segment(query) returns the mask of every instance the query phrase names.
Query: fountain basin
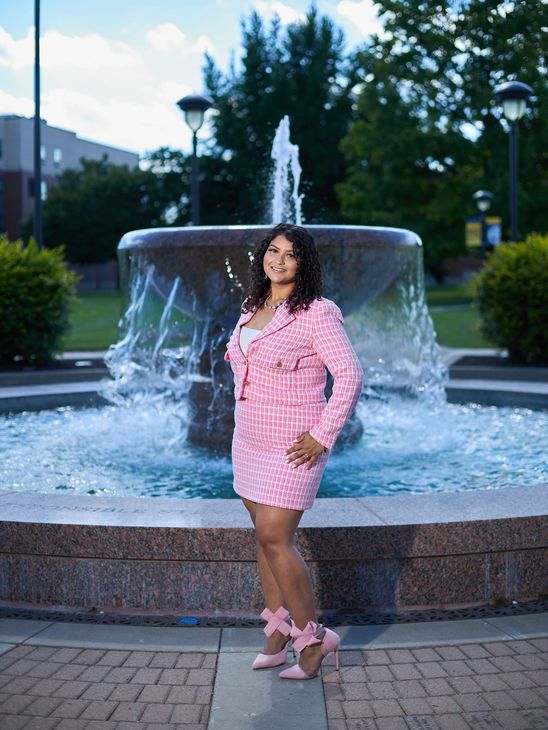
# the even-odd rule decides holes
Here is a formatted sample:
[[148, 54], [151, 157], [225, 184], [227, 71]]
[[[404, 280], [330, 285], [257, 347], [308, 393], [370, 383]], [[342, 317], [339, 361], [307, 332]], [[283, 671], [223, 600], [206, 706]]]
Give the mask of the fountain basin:
[[[102, 393], [115, 404], [127, 403], [151, 393], [165, 399], [167, 408], [174, 400], [187, 429], [187, 442], [219, 454], [229, 455], [233, 425], [233, 378], [224, 358], [227, 341], [238, 318], [247, 289], [250, 261], [254, 250], [270, 227], [266, 226], [216, 226], [134, 230], [124, 235], [118, 247], [121, 285], [126, 295], [125, 315], [120, 323], [120, 340], [108, 350], [105, 360], [115, 382]], [[397, 392], [442, 396], [444, 374], [425, 302], [422, 262], [422, 245], [418, 236], [409, 230], [383, 227], [308, 225], [320, 254], [325, 296], [336, 301], [344, 314], [346, 330], [364, 367], [367, 384]], [[337, 442], [336, 450], [355, 442], [361, 427], [355, 420], [346, 424]], [[202, 383], [192, 381], [191, 376], [202, 378]]]
[[[193, 315], [226, 318], [240, 305], [249, 266], [249, 253], [271, 227], [262, 225], [244, 226], [210, 226], [145, 229], [128, 232], [121, 239], [118, 248], [122, 288], [127, 288], [130, 278], [131, 259], [142, 259], [155, 267], [153, 287], [166, 299], [174, 278], [179, 275], [183, 284], [176, 296], [176, 306], [182, 311]], [[326, 289], [344, 311], [348, 311], [373, 298], [391, 286], [415, 257], [415, 252], [422, 245], [418, 236], [410, 230], [384, 227], [341, 225], [310, 225], [306, 227], [313, 236], [321, 258]], [[364, 253], [367, 257], [367, 267], [363, 267]]]
[[[0, 600], [5, 604], [20, 603], [52, 607], [117, 609], [231, 615], [258, 613], [263, 606], [255, 558], [254, 534], [243, 506], [236, 500], [101, 498], [4, 492], [0, 497]], [[318, 606], [323, 610], [350, 611], [402, 611], [412, 609], [459, 607], [513, 600], [532, 601], [547, 593], [547, 565], [548, 491], [544, 485], [440, 494], [317, 500], [313, 510], [306, 512], [298, 532], [298, 545], [310, 567]]]

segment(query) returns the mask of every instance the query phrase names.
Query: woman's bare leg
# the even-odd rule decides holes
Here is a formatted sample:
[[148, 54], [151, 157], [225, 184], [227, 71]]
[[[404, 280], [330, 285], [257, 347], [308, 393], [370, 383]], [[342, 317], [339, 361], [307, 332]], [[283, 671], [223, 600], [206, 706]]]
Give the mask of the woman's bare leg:
[[[271, 570], [259, 540], [257, 540], [257, 560], [261, 584], [265, 602], [265, 606], [274, 612], [281, 606], [285, 606], [284, 597], [276, 580]], [[281, 632], [275, 631], [271, 636], [267, 638], [263, 653], [274, 654], [279, 652], [287, 642], [287, 638]], [[256, 521], [256, 510], [257, 504], [242, 497], [242, 501], [249, 512], [254, 526]]]
[[[310, 575], [306, 564], [294, 543], [295, 533], [303, 512], [259, 504], [255, 504], [255, 527], [258, 540], [273, 577], [280, 590], [292, 618], [298, 628], [303, 630], [309, 621], [316, 622], [316, 616]], [[303, 651], [298, 662], [304, 671], [311, 674], [316, 671], [321, 661], [320, 645], [314, 645]]]

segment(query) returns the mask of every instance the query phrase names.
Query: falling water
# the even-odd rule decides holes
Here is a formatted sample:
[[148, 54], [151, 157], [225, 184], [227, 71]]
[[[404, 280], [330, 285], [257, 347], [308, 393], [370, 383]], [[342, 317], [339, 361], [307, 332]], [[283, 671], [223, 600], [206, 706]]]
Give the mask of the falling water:
[[113, 379], [104, 383], [101, 393], [112, 403], [125, 406], [145, 402], [163, 409], [173, 406], [177, 408], [179, 421], [186, 421], [186, 399], [192, 379], [192, 361], [190, 344], [179, 343], [173, 347], [173, 339], [177, 329], [174, 302], [180, 283], [179, 276], [175, 279], [161, 312], [159, 327], [151, 319], [151, 299], [154, 289], [154, 266], [146, 266], [132, 277], [129, 306], [119, 324], [123, 337], [115, 344], [110, 346], [105, 356], [105, 362]]
[[[273, 180], [272, 223], [277, 224], [281, 222], [293, 222], [298, 225], [302, 225], [302, 203], [303, 195], [298, 193], [302, 169], [299, 160], [299, 149], [297, 145], [290, 143], [290, 124], [287, 114], [281, 121], [275, 134], [270, 157], [275, 161]], [[290, 176], [292, 177], [293, 183], [291, 187]]]

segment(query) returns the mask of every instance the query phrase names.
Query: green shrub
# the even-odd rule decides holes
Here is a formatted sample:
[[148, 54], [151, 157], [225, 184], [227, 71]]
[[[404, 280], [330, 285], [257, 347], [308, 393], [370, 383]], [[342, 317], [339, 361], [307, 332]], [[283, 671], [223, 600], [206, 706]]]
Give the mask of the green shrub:
[[478, 300], [482, 332], [488, 340], [508, 349], [510, 358], [531, 364], [548, 364], [548, 237], [531, 233], [524, 242], [512, 244], [501, 244], [490, 255], [483, 269], [474, 279], [474, 293]]
[[79, 278], [67, 269], [63, 259], [63, 247], [39, 250], [32, 239], [25, 248], [22, 241], [9, 242], [6, 236], [0, 236], [0, 364], [11, 364], [15, 362], [40, 363], [51, 361], [60, 344], [61, 338], [69, 331], [69, 308], [75, 296], [74, 285]]

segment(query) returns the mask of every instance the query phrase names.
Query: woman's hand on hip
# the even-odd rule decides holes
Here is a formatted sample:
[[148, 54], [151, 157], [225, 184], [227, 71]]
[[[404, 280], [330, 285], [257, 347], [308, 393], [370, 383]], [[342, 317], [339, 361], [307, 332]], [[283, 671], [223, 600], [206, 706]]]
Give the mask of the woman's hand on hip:
[[309, 432], [304, 432], [293, 441], [294, 445], [285, 450], [287, 463], [291, 464], [294, 468], [299, 466], [305, 464], [307, 470], [312, 466], [321, 454], [328, 450], [312, 437]]

